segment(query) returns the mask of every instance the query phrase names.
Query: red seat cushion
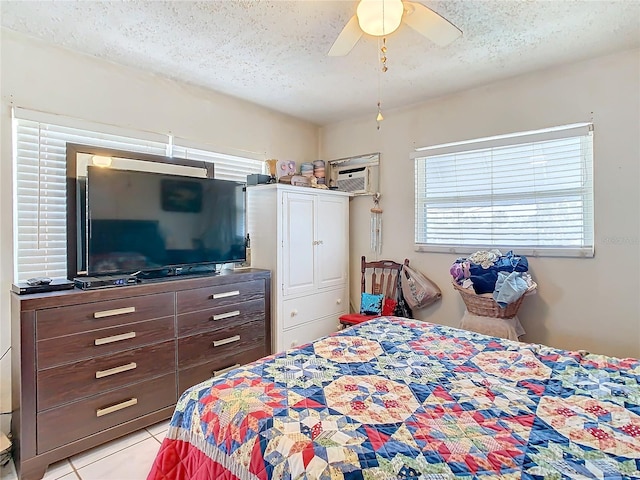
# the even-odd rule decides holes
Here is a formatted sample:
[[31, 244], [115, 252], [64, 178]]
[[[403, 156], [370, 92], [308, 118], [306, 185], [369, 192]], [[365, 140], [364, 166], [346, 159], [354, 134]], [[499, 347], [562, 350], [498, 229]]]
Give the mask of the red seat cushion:
[[364, 315], [356, 313], [351, 314], [346, 314], [339, 317], [340, 323], [344, 325], [356, 325], [358, 324], [374, 318], [379, 317], [379, 315]]

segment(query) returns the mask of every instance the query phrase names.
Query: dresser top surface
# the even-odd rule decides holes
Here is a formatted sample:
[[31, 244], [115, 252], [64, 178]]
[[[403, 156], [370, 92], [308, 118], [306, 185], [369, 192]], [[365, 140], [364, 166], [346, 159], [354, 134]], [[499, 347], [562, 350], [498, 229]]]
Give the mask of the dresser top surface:
[[91, 290], [83, 290], [76, 288], [69, 290], [22, 295], [11, 292], [13, 302], [17, 302], [21, 311], [81, 304], [98, 301], [119, 299], [123, 298], [167, 292], [175, 292], [213, 286], [218, 286], [260, 279], [270, 280], [270, 270], [249, 268], [240, 270], [225, 270], [215, 275], [168, 279], [159, 281], [145, 282], [135, 285], [113, 287]]

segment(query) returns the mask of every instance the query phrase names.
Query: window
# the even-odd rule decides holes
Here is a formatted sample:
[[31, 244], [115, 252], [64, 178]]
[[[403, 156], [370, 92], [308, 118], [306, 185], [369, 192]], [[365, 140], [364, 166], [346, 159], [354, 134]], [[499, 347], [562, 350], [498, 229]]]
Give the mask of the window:
[[265, 173], [265, 164], [263, 160], [251, 158], [246, 158], [247, 154], [251, 155], [251, 153], [244, 153], [245, 157], [241, 156], [214, 152], [195, 147], [191, 142], [180, 139], [174, 139], [175, 144], [172, 147], [172, 156], [176, 158], [180, 158], [214, 163], [214, 177], [218, 179], [245, 182], [247, 175], [252, 174]]
[[264, 161], [171, 145], [173, 138], [166, 135], [146, 132], [134, 132], [105, 125], [91, 123], [44, 113], [15, 108], [13, 117], [14, 197], [14, 281], [22, 281], [35, 276], [48, 276], [54, 278], [62, 278], [67, 276], [66, 255], [67, 251], [66, 232], [66, 142], [170, 157], [173, 149], [176, 157], [197, 159], [215, 162], [214, 173], [215, 178], [245, 181], [248, 173], [263, 173]]
[[533, 255], [566, 256], [593, 256], [593, 141], [591, 124], [575, 124], [556, 128], [500, 136], [417, 149], [412, 156], [415, 161], [415, 242], [417, 251], [441, 251], [463, 253], [488, 248], [517, 249], [518, 253]]

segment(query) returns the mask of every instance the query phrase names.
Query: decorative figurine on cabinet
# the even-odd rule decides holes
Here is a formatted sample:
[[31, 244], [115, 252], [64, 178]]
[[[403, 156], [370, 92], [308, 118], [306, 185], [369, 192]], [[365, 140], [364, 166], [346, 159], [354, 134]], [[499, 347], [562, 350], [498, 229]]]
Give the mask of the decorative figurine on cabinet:
[[279, 180], [281, 176], [289, 176], [295, 175], [296, 171], [296, 161], [291, 161], [279, 160], [278, 162], [277, 160], [276, 175]]

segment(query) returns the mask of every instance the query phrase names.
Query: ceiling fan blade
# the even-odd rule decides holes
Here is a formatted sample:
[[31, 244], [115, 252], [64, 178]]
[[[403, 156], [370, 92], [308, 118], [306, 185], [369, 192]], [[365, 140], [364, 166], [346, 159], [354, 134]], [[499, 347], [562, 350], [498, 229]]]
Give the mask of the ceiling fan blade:
[[462, 31], [446, 19], [427, 7], [419, 3], [404, 1], [405, 11], [403, 18], [404, 22], [419, 33], [440, 46], [444, 46], [448, 45], [462, 35]]
[[355, 14], [349, 21], [343, 29], [333, 44], [327, 56], [345, 56], [351, 51], [362, 35], [362, 31], [359, 26], [357, 17]]

